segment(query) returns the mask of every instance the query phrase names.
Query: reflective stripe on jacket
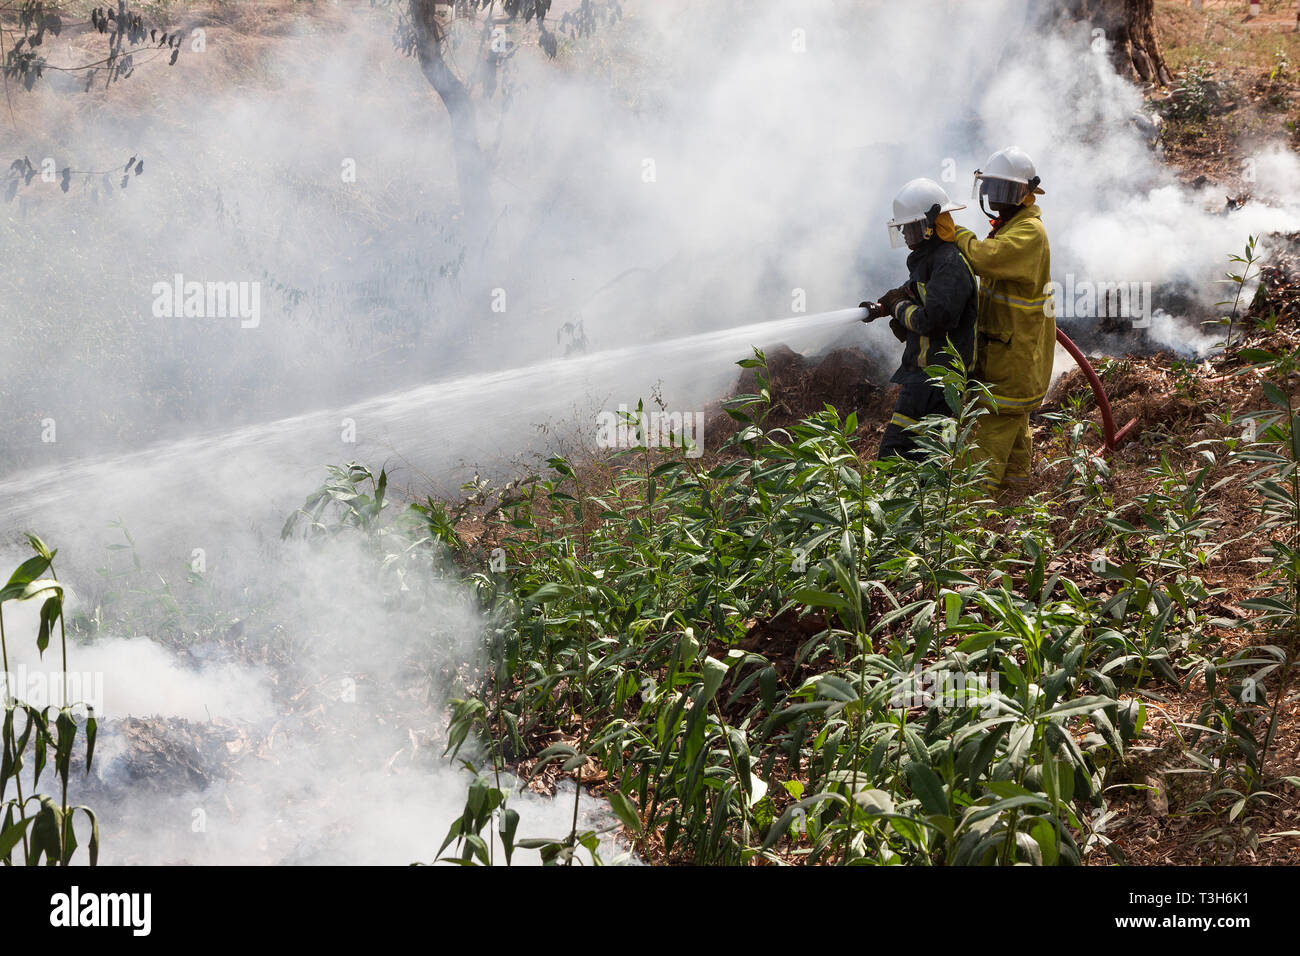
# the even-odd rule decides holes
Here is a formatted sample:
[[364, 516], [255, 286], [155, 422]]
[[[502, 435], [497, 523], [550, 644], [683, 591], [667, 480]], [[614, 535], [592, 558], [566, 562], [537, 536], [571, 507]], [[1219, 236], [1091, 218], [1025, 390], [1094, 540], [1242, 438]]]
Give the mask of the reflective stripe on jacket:
[[970, 229], [958, 228], [955, 243], [980, 279], [978, 317], [978, 356], [974, 374], [992, 393], [999, 410], [1009, 414], [1038, 408], [1049, 386], [1055, 349], [1056, 326], [1050, 304], [1050, 248], [1038, 205], [1031, 205], [1017, 212], [988, 238], [980, 241]]

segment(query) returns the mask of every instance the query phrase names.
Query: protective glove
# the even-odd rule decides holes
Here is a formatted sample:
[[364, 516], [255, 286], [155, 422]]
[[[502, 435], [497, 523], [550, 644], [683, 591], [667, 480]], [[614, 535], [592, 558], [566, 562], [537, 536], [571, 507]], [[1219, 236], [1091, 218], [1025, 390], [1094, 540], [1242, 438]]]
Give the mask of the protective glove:
[[880, 298], [880, 304], [885, 313], [895, 317], [898, 306], [902, 303], [912, 301], [910, 290], [905, 285], [887, 292]]
[[859, 304], [858, 308], [864, 308], [868, 310], [868, 314], [865, 318], [861, 320], [865, 323], [869, 323], [878, 318], [882, 317], [886, 314], [885, 311], [879, 302], [864, 301]]
[[934, 225], [935, 234], [943, 241], [948, 242], [954, 242], [956, 237], [956, 227], [950, 213], [945, 212], [938, 216]]
[[899, 342], [906, 342], [908, 334], [906, 327], [900, 319], [896, 318], [890, 318], [889, 326], [894, 335]]

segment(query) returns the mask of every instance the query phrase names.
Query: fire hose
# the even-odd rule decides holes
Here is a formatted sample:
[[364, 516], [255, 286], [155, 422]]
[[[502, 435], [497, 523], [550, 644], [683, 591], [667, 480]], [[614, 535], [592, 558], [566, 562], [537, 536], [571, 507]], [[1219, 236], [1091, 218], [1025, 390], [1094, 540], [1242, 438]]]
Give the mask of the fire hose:
[[1138, 423], [1137, 418], [1132, 419], [1116, 432], [1112, 410], [1100, 379], [1083, 353], [1058, 326], [1056, 333], [1056, 339], [1074, 359], [1085, 375], [1094, 393], [1101, 415], [1105, 450], [1109, 453], [1114, 452], [1121, 441], [1128, 436]]

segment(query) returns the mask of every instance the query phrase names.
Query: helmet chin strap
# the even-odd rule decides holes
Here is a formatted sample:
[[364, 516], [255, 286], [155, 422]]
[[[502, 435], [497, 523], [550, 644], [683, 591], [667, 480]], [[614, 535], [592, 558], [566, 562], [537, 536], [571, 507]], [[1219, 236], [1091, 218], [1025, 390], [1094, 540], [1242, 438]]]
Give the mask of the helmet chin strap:
[[1022, 206], [1032, 204], [1038, 186], [1041, 181], [1038, 176], [1034, 176], [1028, 181], [1026, 191], [1019, 204]]
[[926, 228], [923, 235], [922, 243], [935, 235], [935, 224], [941, 212], [941, 208], [939, 204], [935, 203], [926, 212], [925, 216]]

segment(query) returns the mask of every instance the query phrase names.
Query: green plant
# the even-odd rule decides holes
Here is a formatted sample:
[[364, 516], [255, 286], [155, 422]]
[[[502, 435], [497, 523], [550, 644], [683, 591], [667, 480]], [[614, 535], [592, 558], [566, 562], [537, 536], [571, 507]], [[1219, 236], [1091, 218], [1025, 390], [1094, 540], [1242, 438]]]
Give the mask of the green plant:
[[1227, 330], [1225, 342], [1225, 347], [1231, 347], [1233, 330], [1242, 295], [1246, 284], [1258, 270], [1260, 257], [1256, 253], [1256, 237], [1250, 235], [1242, 255], [1230, 255], [1229, 261], [1240, 266], [1239, 271], [1226, 273], [1223, 280], [1234, 288], [1234, 298], [1215, 303], [1219, 306], [1231, 304], [1232, 308], [1226, 319]]
[[[765, 357], [759, 351], [741, 364], [753, 370], [755, 389], [725, 403], [737, 429], [719, 452], [700, 460], [677, 448], [631, 448], [612, 454], [593, 472], [561, 456], [508, 489], [474, 485], [483, 537], [499, 545], [494, 557], [456, 543], [457, 507], [429, 502], [404, 513], [385, 510], [364, 530], [397, 553], [410, 541], [445, 543], [485, 618], [481, 666], [468, 671], [450, 714], [448, 750], [487, 768], [439, 855], [455, 844], [455, 862], [494, 862], [510, 772], [605, 780], [609, 803], [636, 847], [658, 860], [710, 864], [814, 862], [858, 865], [1075, 864], [1094, 852], [1124, 859], [1107, 832], [1116, 794], [1149, 786], [1140, 774], [1148, 707], [1161, 710], [1161, 685], [1209, 688], [1203, 716], [1172, 727], [1186, 762], [1168, 771], [1208, 775], [1202, 805], [1223, 812], [1232, 828], [1282, 786], [1268, 758], [1293, 646], [1277, 631], [1244, 651], [1226, 651], [1217, 636], [1241, 621], [1215, 615], [1226, 593], [1208, 578], [1223, 549], [1239, 537], [1217, 513], [1226, 490], [1247, 487], [1275, 502], [1265, 592], [1241, 607], [1267, 615], [1300, 611], [1295, 583], [1275, 594], [1296, 547], [1294, 454], [1278, 458], [1288, 407], [1254, 415], [1264, 439], [1247, 438], [1230, 411], [1212, 417], [1202, 441], [1162, 448], [1133, 497], [1119, 502], [1080, 401], [1051, 414], [1067, 469], [1061, 486], [1010, 505], [990, 502], [969, 451], [984, 399], [961, 369], [932, 368], [952, 412], [917, 426], [924, 461], [863, 461], [856, 419], [829, 407], [785, 427], [773, 427]], [[599, 838], [574, 815], [568, 834], [535, 843], [549, 862], [572, 862]], [[1247, 476], [1227, 467], [1248, 460], [1263, 471]], [[1276, 368], [1291, 367], [1299, 354], [1271, 357]], [[1247, 677], [1268, 692], [1251, 700]], [[358, 481], [369, 500], [374, 477]]]
[[1203, 59], [1198, 59], [1191, 63], [1175, 84], [1170, 96], [1159, 105], [1158, 109], [1165, 119], [1185, 123], [1202, 123], [1222, 109], [1224, 97], [1224, 84], [1215, 78], [1213, 65]]
[[[707, 863], [779, 862], [791, 856], [848, 863], [1079, 862], [1080, 802], [1099, 800], [1098, 777], [1141, 727], [1116, 700], [1114, 684], [1092, 665], [1118, 653], [1089, 623], [1101, 606], [1059, 575], [1049, 573], [1048, 508], [1026, 507], [1024, 534], [1011, 549], [1005, 536], [980, 530], [988, 514], [981, 473], [966, 454], [983, 401], [961, 370], [934, 368], [954, 414], [920, 423], [924, 462], [884, 462], [863, 467], [855, 450], [857, 423], [829, 408], [784, 430], [769, 428], [765, 359], [754, 354], [757, 391], [727, 403], [739, 427], [721, 460], [709, 468], [674, 451], [634, 449], [608, 491], [576, 493], [577, 472], [558, 458], [502, 516], [510, 571], [473, 574], [492, 632], [486, 649], [495, 662], [474, 696], [456, 703], [452, 735], [457, 744], [473, 738], [499, 762], [555, 728], [574, 728], [572, 738], [540, 749], [533, 769], [556, 762], [565, 774], [596, 764], [617, 786], [610, 803], [635, 841], [654, 834], [667, 858]], [[754, 622], [808, 621], [791, 666], [743, 646]], [[898, 698], [955, 676], [971, 683], [916, 713]], [[1081, 750], [1070, 728], [1079, 719], [1093, 723], [1099, 742]], [[575, 827], [555, 845], [570, 853], [585, 838]]]
[[1170, 364], [1170, 371], [1174, 374], [1176, 393], [1180, 396], [1187, 398], [1193, 398], [1199, 387], [1198, 362], [1173, 357]]
[[[1256, 595], [1238, 603], [1243, 610], [1260, 612], [1251, 627], [1264, 627], [1265, 640], [1228, 653], [1200, 658], [1193, 671], [1203, 677], [1208, 696], [1194, 722], [1185, 726], [1193, 772], [1204, 774], [1209, 782], [1205, 794], [1188, 806], [1188, 812], [1210, 814], [1225, 810], [1224, 823], [1205, 832], [1200, 839], [1221, 841], [1227, 848], [1257, 844], [1258, 804], [1285, 799], [1280, 791], [1284, 786], [1300, 787], [1300, 777], [1269, 774], [1269, 757], [1275, 745], [1278, 717], [1287, 701], [1294, 669], [1300, 620], [1300, 480], [1296, 467], [1300, 459], [1299, 417], [1290, 396], [1270, 380], [1262, 388], [1273, 409], [1249, 413], [1241, 419], [1248, 425], [1240, 440], [1232, 443], [1232, 459], [1255, 466], [1245, 479], [1259, 501], [1260, 523], [1248, 533], [1269, 542], [1261, 555], [1252, 560], [1264, 566]], [[1257, 367], [1273, 372], [1289, 369], [1294, 356], [1244, 349]]]
[[[54, 554], [38, 537], [29, 534], [26, 539], [35, 553], [13, 572], [0, 593], [0, 655], [4, 670], [4, 715], [0, 762], [0, 802], [4, 814], [0, 826], [0, 860], [12, 865], [15, 852], [25, 864], [69, 865], [79, 845], [73, 822], [78, 810], [86, 816], [90, 829], [86, 847], [90, 865], [97, 863], [100, 841], [98, 818], [88, 806], [69, 806], [68, 789], [73, 754], [80, 731], [84, 730], [86, 773], [91, 767], [98, 727], [91, 707], [80, 727], [68, 694], [67, 641], [64, 619], [64, 590], [53, 570]], [[5, 632], [3, 606], [6, 601], [40, 600], [39, 627], [35, 643], [42, 657], [58, 624], [61, 655], [62, 691], [59, 704], [38, 707], [15, 697], [11, 688], [7, 636]], [[51, 752], [60, 788], [58, 799], [35, 791], [24, 797], [22, 776], [29, 752], [32, 758], [31, 787], [37, 788]], [[17, 796], [8, 798], [8, 787], [12, 780]]]
[[1274, 55], [1274, 61], [1268, 77], [1270, 82], [1280, 81], [1284, 81], [1288, 79], [1290, 74], [1288, 54], [1284, 46], [1279, 46]]

